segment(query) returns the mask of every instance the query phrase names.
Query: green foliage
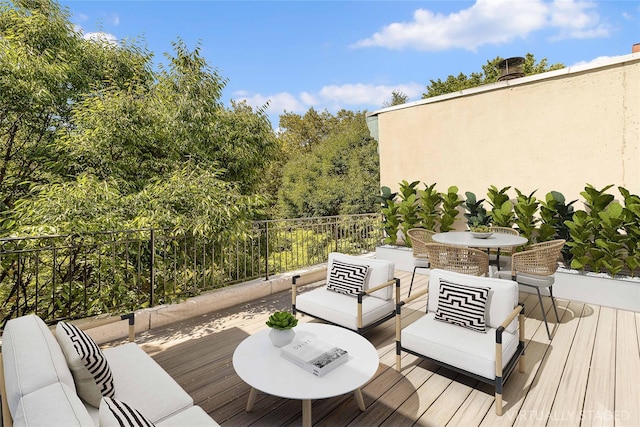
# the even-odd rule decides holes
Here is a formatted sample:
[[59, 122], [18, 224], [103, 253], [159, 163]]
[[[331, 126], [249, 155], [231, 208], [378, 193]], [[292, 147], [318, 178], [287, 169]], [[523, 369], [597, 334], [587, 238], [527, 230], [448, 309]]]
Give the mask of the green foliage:
[[0, 170], [0, 211], [4, 233], [58, 233], [120, 229], [128, 227], [166, 227], [196, 234], [227, 232], [242, 233], [242, 223], [263, 214], [264, 204], [260, 195], [266, 188], [264, 176], [279, 153], [278, 142], [264, 111], [233, 102], [228, 110], [221, 101], [226, 80], [202, 58], [199, 45], [190, 51], [182, 40], [173, 43], [174, 54], [166, 54], [167, 63], [157, 72], [152, 71], [152, 55], [132, 42], [113, 44], [86, 40], [74, 31], [67, 14], [55, 2], [43, 1], [18, 1], [0, 6], [0, 109], [3, 113], [0, 123]]
[[623, 211], [624, 219], [622, 227], [622, 232], [623, 236], [620, 241], [624, 246], [626, 253], [624, 260], [626, 267], [630, 270], [632, 277], [635, 271], [640, 265], [640, 196], [632, 194], [622, 186], [618, 188], [624, 200], [624, 207]]
[[516, 202], [514, 206], [514, 211], [516, 216], [515, 223], [517, 225], [519, 232], [522, 237], [526, 237], [529, 241], [533, 241], [532, 238], [537, 224], [539, 220], [536, 216], [539, 203], [534, 195], [536, 189], [528, 196], [522, 193], [517, 189], [515, 189], [517, 195]]
[[282, 330], [291, 329], [297, 325], [298, 321], [294, 315], [289, 312], [282, 311], [278, 311], [271, 314], [266, 324], [270, 328]]
[[[423, 99], [463, 90], [491, 83], [497, 82], [500, 75], [498, 65], [505, 58], [497, 57], [492, 60], [488, 60], [486, 64], [482, 66], [482, 72], [474, 72], [469, 75], [461, 73], [456, 76], [449, 75], [445, 81], [438, 79], [437, 81], [431, 80], [427, 88], [427, 92], [422, 95]], [[564, 68], [564, 64], [559, 63], [548, 66], [546, 58], [542, 59], [537, 65], [533, 54], [527, 53], [522, 68], [525, 75], [531, 75]]]
[[409, 99], [407, 95], [406, 94], [402, 92], [397, 90], [393, 90], [392, 93], [391, 100], [389, 101], [385, 101], [382, 106], [386, 108], [387, 107], [399, 105], [407, 103]]
[[[546, 194], [544, 201], [540, 199], [540, 217], [541, 221], [539, 229], [538, 241], [545, 241], [555, 239], [563, 239], [568, 242], [572, 239], [566, 222], [571, 220], [574, 214], [574, 209], [572, 205], [578, 201], [574, 200], [566, 204], [565, 197], [560, 193], [556, 191], [552, 191]], [[565, 246], [562, 250], [563, 258], [567, 264], [571, 261], [570, 246]]]
[[377, 210], [376, 197], [379, 180], [379, 166], [376, 142], [370, 137], [363, 112], [353, 113], [342, 111], [336, 116], [331, 116], [331, 131], [320, 141], [316, 141], [310, 149], [290, 158], [283, 168], [282, 183], [278, 191], [278, 216], [285, 218], [324, 216], [371, 212]]
[[440, 232], [445, 232], [453, 229], [453, 225], [460, 212], [459, 211], [459, 206], [465, 202], [458, 196], [458, 187], [454, 186], [448, 187], [447, 194], [442, 193], [442, 216], [440, 219]]
[[485, 199], [476, 200], [476, 195], [472, 192], [465, 192], [466, 199], [464, 203], [464, 207], [466, 211], [464, 215], [467, 220], [467, 226], [475, 226], [484, 225], [488, 226], [490, 224], [491, 216], [488, 216], [486, 210], [482, 205]]
[[443, 200], [441, 194], [435, 190], [436, 183], [429, 186], [425, 184], [425, 190], [418, 190], [417, 192], [421, 209], [419, 209], [417, 215], [420, 220], [421, 227], [430, 230], [435, 231], [438, 223], [438, 219], [441, 214], [441, 205]]
[[398, 193], [392, 193], [389, 187], [383, 186], [381, 188], [381, 193], [380, 195], [376, 197], [376, 202], [380, 203], [383, 208], [389, 207], [388, 206], [388, 201], [395, 201], [396, 197]]
[[[401, 229], [404, 235], [407, 236], [407, 231], [412, 228], [415, 228], [419, 222], [418, 214], [419, 208], [417, 196], [417, 191], [416, 187], [419, 183], [419, 181], [414, 181], [410, 183], [404, 180], [400, 184], [400, 188], [399, 192], [400, 198], [400, 202], [398, 205], [398, 213], [400, 217], [400, 221]], [[410, 246], [411, 244], [409, 239], [405, 239], [405, 245]]]
[[[410, 194], [405, 200], [400, 201], [398, 212], [401, 218], [401, 226], [404, 236], [408, 236], [407, 231], [417, 227], [420, 221], [418, 216], [419, 208], [418, 200], [415, 194]], [[411, 243], [410, 239], [405, 238], [405, 244], [410, 247]]]
[[381, 211], [384, 217], [383, 227], [386, 236], [385, 237], [383, 243], [393, 245], [397, 244], [397, 235], [400, 228], [401, 218], [399, 210], [399, 205], [393, 200], [387, 200], [387, 207], [383, 207]]
[[635, 268], [637, 243], [630, 243], [628, 234], [622, 232], [629, 217], [629, 213], [633, 211], [636, 199], [623, 189], [620, 190], [626, 201], [630, 202], [631, 209], [627, 209], [618, 203], [614, 201], [614, 196], [605, 192], [613, 186], [609, 185], [599, 190], [588, 184], [581, 194], [585, 200], [586, 211], [576, 211], [571, 221], [566, 221], [572, 241], [568, 243], [573, 258], [571, 262], [571, 267], [582, 270], [590, 267], [595, 272], [607, 271], [610, 275], [615, 276], [625, 267], [624, 257], [628, 257], [630, 247], [632, 255], [631, 259], [626, 265]]
[[69, 14], [54, 2], [18, 0], [0, 3], [0, 140], [0, 213], [5, 235], [12, 231], [9, 225], [18, 223], [10, 217], [15, 201], [32, 196], [32, 186], [48, 182], [60, 175], [66, 175], [68, 171], [57, 143], [57, 133], [73, 127], [72, 111], [77, 103], [110, 86], [123, 87], [135, 76], [139, 82], [148, 82], [150, 78], [149, 56], [145, 51], [122, 44], [119, 48], [82, 39], [69, 21]]
[[491, 222], [494, 226], [511, 228], [514, 223], [513, 205], [510, 201], [509, 196], [505, 193], [512, 187], [508, 186], [498, 190], [496, 186], [491, 185], [488, 190], [487, 197], [492, 208], [490, 214], [491, 218]]

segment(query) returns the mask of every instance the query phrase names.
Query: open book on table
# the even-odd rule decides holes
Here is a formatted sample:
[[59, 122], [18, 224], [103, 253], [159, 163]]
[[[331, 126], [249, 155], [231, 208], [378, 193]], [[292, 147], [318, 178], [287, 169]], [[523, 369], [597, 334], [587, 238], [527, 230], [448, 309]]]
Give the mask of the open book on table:
[[322, 376], [348, 360], [349, 356], [346, 350], [313, 337], [304, 337], [306, 338], [296, 339], [291, 343], [281, 348], [281, 356], [317, 376]]

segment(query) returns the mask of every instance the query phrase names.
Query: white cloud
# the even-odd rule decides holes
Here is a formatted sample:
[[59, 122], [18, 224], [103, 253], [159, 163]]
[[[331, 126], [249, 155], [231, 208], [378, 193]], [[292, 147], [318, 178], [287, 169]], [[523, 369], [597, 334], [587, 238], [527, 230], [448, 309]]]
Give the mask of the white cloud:
[[302, 92], [297, 95], [283, 92], [272, 95], [264, 95], [260, 94], [250, 95], [242, 90], [233, 94], [239, 101], [243, 100], [253, 107], [259, 107], [269, 102], [268, 111], [273, 114], [280, 114], [285, 111], [296, 113], [305, 113], [311, 106], [320, 111], [326, 109], [331, 112], [335, 112], [343, 108], [350, 109], [370, 110], [382, 107], [384, 103], [390, 101], [394, 90], [403, 93], [409, 98], [419, 98], [426, 86], [416, 83], [407, 83], [409, 84], [391, 85], [356, 84], [332, 85], [325, 86], [316, 93]]
[[286, 92], [281, 92], [273, 95], [267, 96], [260, 94], [249, 95], [245, 91], [233, 93], [238, 101], [246, 101], [247, 104], [253, 107], [261, 107], [268, 102], [269, 104], [267, 111], [280, 113], [284, 111], [295, 112], [306, 111], [307, 107], [305, 102]]
[[83, 34], [83, 38], [88, 40], [92, 40], [97, 42], [101, 42], [114, 45], [117, 45], [117, 40], [118, 40], [116, 36], [110, 33], [102, 32], [88, 32], [90, 33]]
[[570, 67], [574, 67], [586, 65], [596, 65], [605, 62], [607, 62], [612, 59], [617, 57], [611, 56], [601, 56], [596, 58], [589, 61], [581, 61], [574, 64]]
[[413, 20], [409, 22], [392, 23], [370, 37], [359, 41], [352, 46], [357, 48], [378, 46], [393, 49], [409, 48], [426, 51], [435, 51], [456, 48], [474, 51], [480, 46], [487, 44], [503, 44], [518, 38], [526, 38], [533, 32], [548, 28], [558, 30], [557, 38], [572, 38], [603, 37], [609, 34], [610, 29], [600, 22], [600, 18], [595, 10], [596, 3], [578, 0], [555, 0], [551, 2], [542, 0], [477, 0], [471, 7], [447, 15], [434, 13], [427, 9], [419, 9], [414, 12]]

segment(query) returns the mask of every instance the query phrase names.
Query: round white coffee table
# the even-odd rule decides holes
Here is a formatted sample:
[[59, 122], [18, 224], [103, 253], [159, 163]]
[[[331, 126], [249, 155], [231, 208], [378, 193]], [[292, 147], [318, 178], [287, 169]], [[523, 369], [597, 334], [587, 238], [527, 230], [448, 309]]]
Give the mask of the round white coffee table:
[[255, 401], [257, 390], [279, 397], [302, 400], [302, 418], [303, 426], [312, 426], [311, 400], [332, 397], [353, 392], [359, 408], [364, 412], [365, 406], [360, 388], [373, 377], [379, 366], [379, 356], [372, 344], [360, 335], [346, 329], [331, 325], [312, 323], [299, 323], [295, 330], [297, 338], [312, 335], [327, 342], [346, 349], [349, 354], [349, 360], [321, 377], [316, 376], [280, 356], [280, 348], [273, 346], [268, 336], [270, 329], [266, 329], [248, 337], [239, 344], [233, 355], [233, 366], [240, 378], [252, 387], [247, 404], [247, 412], [251, 411]]

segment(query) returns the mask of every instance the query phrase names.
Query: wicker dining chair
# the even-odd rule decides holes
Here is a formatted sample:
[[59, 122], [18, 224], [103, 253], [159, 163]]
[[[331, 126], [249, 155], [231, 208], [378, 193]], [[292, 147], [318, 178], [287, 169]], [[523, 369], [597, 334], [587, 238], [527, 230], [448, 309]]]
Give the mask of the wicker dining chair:
[[439, 269], [477, 276], [487, 276], [489, 269], [489, 256], [482, 250], [459, 246], [450, 245], [438, 243], [427, 243], [426, 249], [431, 267], [433, 269]]
[[[491, 261], [492, 254], [495, 257], [498, 269], [500, 269], [500, 263], [499, 265], [501, 255], [510, 256], [516, 249], [516, 247], [502, 247], [488, 252]], [[499, 233], [512, 235], [519, 236], [519, 231], [513, 228], [509, 227], [490, 226], [488, 231], [495, 233]], [[508, 266], [508, 263], [504, 266]]]
[[536, 289], [544, 320], [549, 339], [551, 340], [551, 335], [541, 297], [540, 288], [547, 288], [550, 296], [557, 321], [559, 322], [559, 317], [552, 291], [554, 280], [554, 275], [558, 267], [562, 249], [567, 241], [560, 239], [528, 245], [524, 251], [518, 252], [512, 254], [511, 271], [501, 271], [497, 272], [498, 277], [505, 279], [515, 280], [519, 284], [525, 286], [532, 287]]
[[409, 297], [411, 295], [412, 287], [416, 273], [416, 269], [420, 268], [429, 269], [430, 265], [427, 252], [426, 251], [426, 244], [433, 242], [432, 236], [436, 233], [433, 231], [421, 228], [413, 228], [407, 231], [407, 235], [412, 245], [413, 257], [413, 263], [414, 267], [409, 290], [408, 295]]

